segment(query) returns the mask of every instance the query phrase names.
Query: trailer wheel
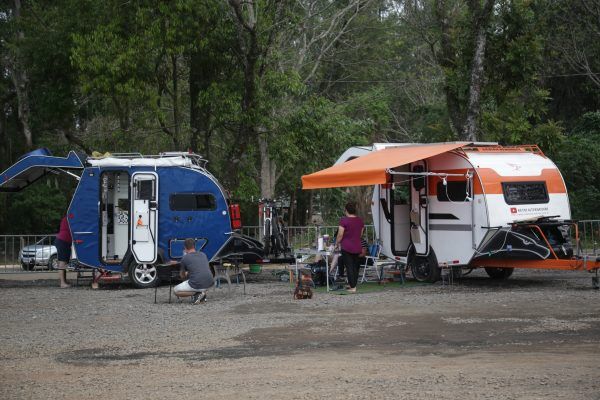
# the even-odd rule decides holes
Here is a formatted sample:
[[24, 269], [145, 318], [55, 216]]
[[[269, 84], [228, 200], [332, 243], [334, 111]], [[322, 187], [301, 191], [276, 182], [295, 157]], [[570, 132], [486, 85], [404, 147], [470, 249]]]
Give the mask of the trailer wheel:
[[506, 279], [510, 277], [514, 271], [514, 268], [507, 268], [489, 267], [485, 267], [485, 270], [489, 277], [493, 279]]
[[440, 279], [441, 271], [438, 265], [437, 258], [431, 248], [428, 256], [420, 256], [415, 254], [414, 247], [409, 251], [408, 264], [409, 265], [414, 279], [420, 282], [434, 283]]
[[156, 286], [158, 284], [159, 280], [157, 268], [151, 264], [139, 264], [134, 260], [129, 267], [129, 276], [132, 284], [137, 288], [147, 288]]

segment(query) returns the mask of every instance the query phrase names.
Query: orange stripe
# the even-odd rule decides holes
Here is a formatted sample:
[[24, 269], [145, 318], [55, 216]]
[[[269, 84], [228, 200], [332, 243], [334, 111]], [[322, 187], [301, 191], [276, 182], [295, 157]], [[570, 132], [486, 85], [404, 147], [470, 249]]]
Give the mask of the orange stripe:
[[543, 169], [541, 175], [537, 176], [500, 176], [495, 170], [488, 168], [481, 168], [476, 170], [482, 182], [486, 194], [502, 194], [503, 192], [501, 182], [517, 182], [538, 181], [542, 181], [546, 182], [547, 189], [549, 194], [555, 194], [566, 193], [566, 188], [559, 170], [555, 168]]
[[[547, 188], [549, 194], [555, 194], [566, 193], [566, 188], [559, 170], [554, 168], [543, 169], [541, 175], [537, 176], [500, 176], [495, 170], [488, 168], [481, 168], [476, 169], [479, 179], [475, 175], [474, 182], [474, 194], [479, 195], [483, 194], [485, 188], [485, 194], [503, 194], [502, 182], [512, 182], [545, 181]], [[437, 196], [437, 185], [442, 179], [436, 176], [429, 176], [429, 192], [431, 196]], [[465, 174], [469, 169], [453, 169], [451, 170], [437, 170], [432, 172], [438, 173], [459, 174]], [[464, 181], [465, 177], [459, 177], [449, 176], [446, 181]]]

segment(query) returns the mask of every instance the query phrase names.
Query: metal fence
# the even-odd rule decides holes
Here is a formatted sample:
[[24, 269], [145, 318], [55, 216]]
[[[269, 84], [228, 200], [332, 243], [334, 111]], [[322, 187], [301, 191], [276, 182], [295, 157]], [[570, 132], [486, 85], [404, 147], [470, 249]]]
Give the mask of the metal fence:
[[578, 222], [579, 235], [580, 241], [580, 247], [582, 254], [598, 254], [598, 247], [600, 243], [600, 220], [583, 220]]
[[[330, 238], [333, 238], [338, 228], [337, 224], [336, 226], [290, 226], [286, 228], [287, 241], [291, 249], [295, 249], [311, 247], [316, 247], [317, 237], [325, 235], [329, 235]], [[263, 242], [264, 234], [262, 226], [247, 226], [242, 228], [242, 233]], [[376, 239], [375, 230], [373, 225], [365, 225], [365, 239], [372, 244]]]
[[53, 245], [55, 234], [48, 234], [46, 235], [0, 235], [0, 273], [15, 273], [24, 272], [45, 271], [55, 269], [57, 265], [57, 253], [56, 249]]
[[[56, 267], [56, 249], [53, 244], [55, 234], [47, 234], [45, 235], [0, 235], [0, 273], [18, 273], [48, 271]], [[293, 249], [315, 247], [319, 235], [328, 235], [332, 238], [337, 230], [338, 226], [289, 226], [286, 233], [289, 245]], [[597, 254], [600, 250], [600, 220], [583, 220], [578, 223], [579, 227], [580, 249], [582, 254]], [[245, 226], [241, 232], [262, 242], [264, 236], [262, 227], [256, 226]], [[376, 238], [374, 225], [366, 225], [366, 240], [372, 244]]]

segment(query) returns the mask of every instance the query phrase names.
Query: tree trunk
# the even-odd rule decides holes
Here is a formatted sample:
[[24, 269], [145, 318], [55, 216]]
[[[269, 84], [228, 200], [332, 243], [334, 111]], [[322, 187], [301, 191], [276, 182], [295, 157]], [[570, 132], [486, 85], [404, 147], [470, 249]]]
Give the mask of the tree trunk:
[[[171, 56], [172, 70], [172, 75], [173, 93], [172, 97], [173, 107], [173, 114], [174, 136], [174, 144], [179, 143], [180, 133], [180, 121], [178, 87], [178, 79], [177, 58], [176, 54]], [[184, 150], [177, 148], [173, 150]]]
[[[475, 37], [475, 49], [471, 66], [469, 93], [469, 97], [465, 122], [462, 134], [462, 139], [469, 141], [477, 141], [478, 128], [480, 112], [480, 102], [484, 76], [484, 62], [487, 36], [486, 31], [495, 0], [487, 0], [482, 9], [477, 11], [479, 15], [473, 16], [477, 18]], [[472, 10], [474, 15], [476, 10]]]
[[211, 110], [210, 105], [200, 104], [199, 99], [200, 93], [208, 89], [211, 83], [216, 79], [215, 74], [217, 73], [209, 57], [200, 52], [195, 52], [190, 55], [189, 81], [190, 99], [190, 121], [191, 129], [190, 148], [195, 152], [199, 152], [205, 159], [210, 160], [211, 156], [210, 152], [211, 130], [210, 122], [211, 118]]
[[[19, 47], [24, 38], [24, 34], [20, 29], [17, 33], [17, 40], [18, 44], [13, 59], [12, 74], [11, 74], [13, 83], [16, 91], [18, 104], [18, 116], [23, 132], [27, 148], [30, 149], [33, 147], [33, 137], [29, 122], [30, 120], [30, 105], [28, 95], [28, 89], [29, 83], [27, 73], [21, 59]], [[21, 18], [21, 0], [14, 0], [14, 14], [16, 21]]]
[[276, 173], [276, 165], [269, 155], [268, 138], [266, 133], [262, 133], [258, 138], [261, 165], [260, 174], [260, 178], [261, 198], [268, 199], [273, 199], [275, 195]]
[[[441, 33], [440, 42], [440, 52], [434, 52], [434, 55], [441, 67], [445, 70], [454, 70], [456, 67], [456, 58], [457, 52], [451, 38], [451, 28], [448, 19], [449, 19], [445, 0], [435, 0], [434, 13]], [[448, 77], [446, 76], [444, 87], [444, 92], [452, 130], [458, 135], [463, 131], [464, 117], [463, 111], [457, 90], [449, 84]]]

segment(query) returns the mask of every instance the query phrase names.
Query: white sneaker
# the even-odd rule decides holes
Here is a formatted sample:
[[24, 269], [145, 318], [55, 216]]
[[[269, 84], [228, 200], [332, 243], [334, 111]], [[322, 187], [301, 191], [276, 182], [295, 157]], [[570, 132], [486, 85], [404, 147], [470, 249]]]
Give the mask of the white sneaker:
[[206, 297], [206, 293], [198, 293], [200, 294], [194, 296], [197, 296], [193, 304], [196, 305], [205, 303], [207, 301]]

